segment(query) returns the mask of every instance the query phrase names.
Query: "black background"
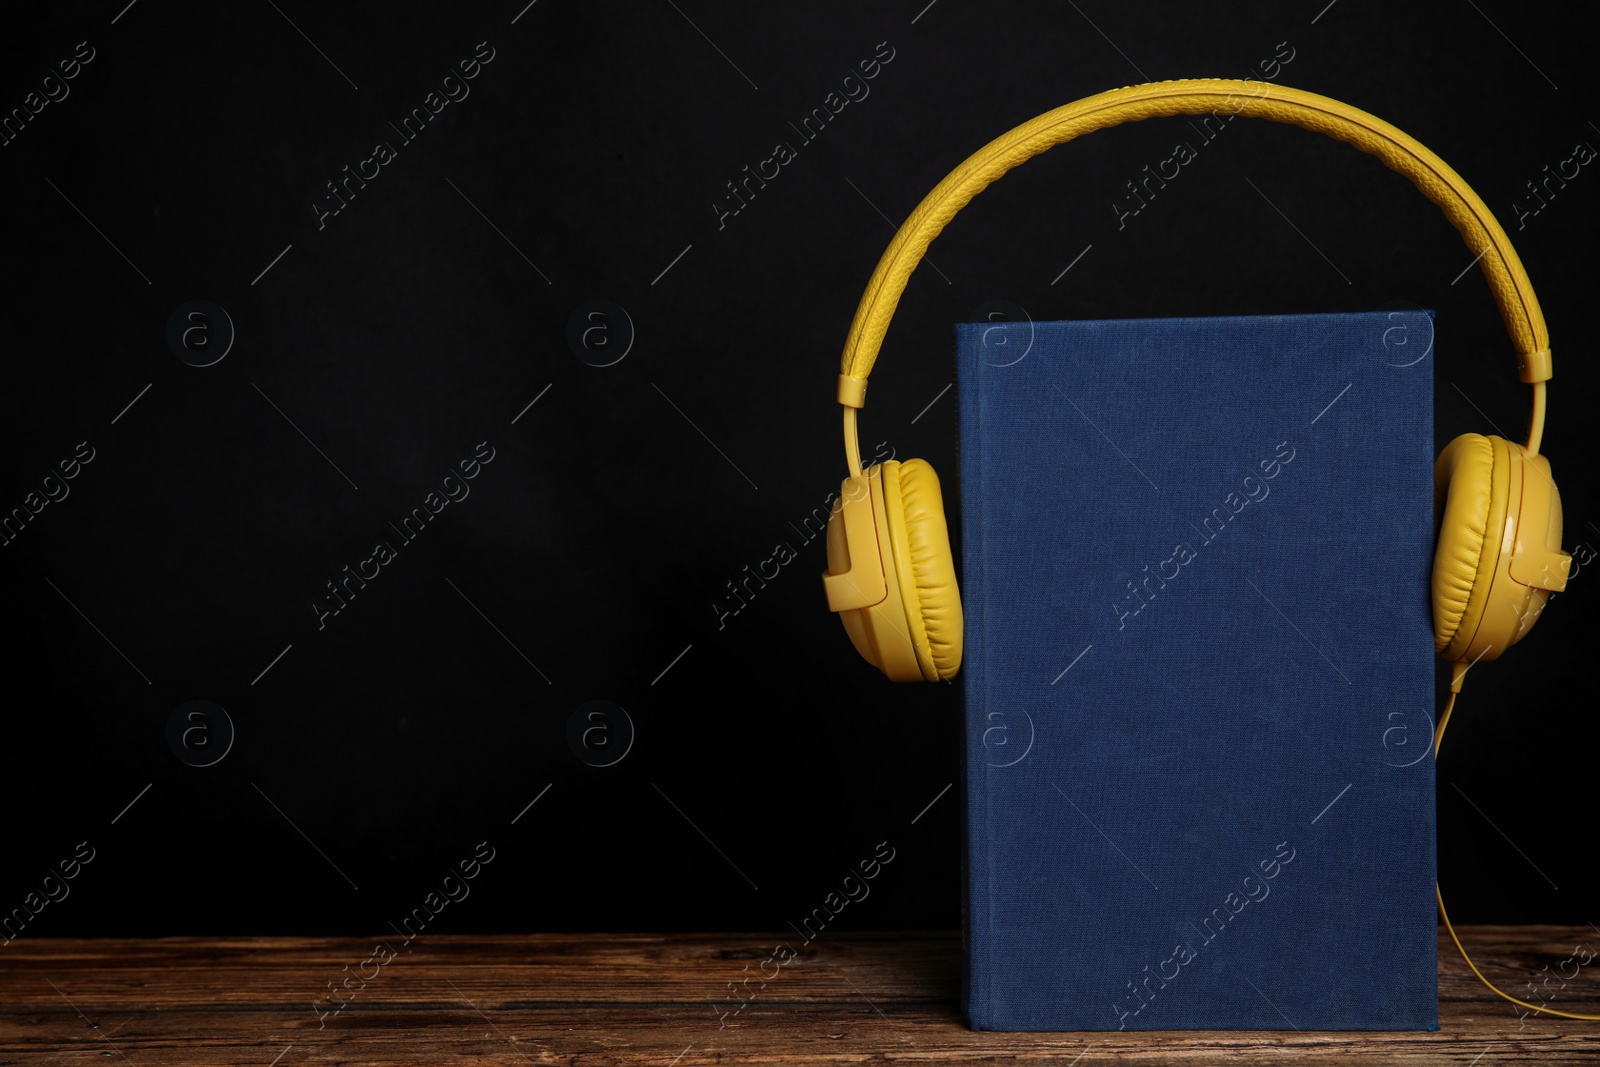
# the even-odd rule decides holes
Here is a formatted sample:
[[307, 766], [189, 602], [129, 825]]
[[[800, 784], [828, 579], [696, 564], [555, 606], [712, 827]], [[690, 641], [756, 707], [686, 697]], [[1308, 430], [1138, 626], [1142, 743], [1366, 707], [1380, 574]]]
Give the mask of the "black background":
[[[891, 685], [858, 660], [819, 594], [822, 547], [793, 533], [843, 477], [834, 384], [839, 350], [862, 287], [895, 226], [950, 168], [1004, 129], [1075, 98], [1145, 79], [1260, 76], [1257, 62], [1293, 49], [1275, 80], [1349, 101], [1413, 133], [1470, 180], [1516, 240], [1550, 321], [1556, 365], [1546, 446], [1566, 502], [1568, 549], [1600, 544], [1591, 455], [1593, 244], [1600, 180], [1588, 165], [1519, 230], [1513, 200], [1582, 141], [1595, 145], [1591, 28], [1565, 5], [1308, 3], [818, 3], [773, 7], [702, 1], [315, 7], [116, 0], [0, 15], [0, 105], [9, 111], [85, 39], [96, 56], [0, 155], [7, 320], [0, 508], [11, 509], [81, 440], [96, 457], [0, 554], [8, 656], [0, 909], [8, 912], [83, 840], [96, 856], [27, 935], [385, 931], [486, 840], [496, 856], [432, 930], [784, 929], [884, 841], [896, 855], [842, 927], [951, 927], [959, 917], [958, 688]], [[1186, 133], [1166, 119], [1098, 134], [1019, 169], [960, 215], [912, 281], [885, 348], [863, 424], [864, 450], [930, 459], [957, 508], [950, 324], [1001, 300], [1038, 319], [1436, 308], [1436, 435], [1525, 431], [1527, 397], [1487, 288], [1454, 230], [1402, 179], [1350, 148], [1294, 128], [1239, 122], [1119, 232], [1110, 202]], [[1458, 920], [1586, 922], [1597, 917], [1586, 816], [1594, 772], [1592, 577], [1584, 566], [1529, 641], [1471, 674], [1439, 772], [1440, 871]], [[883, 43], [894, 56], [848, 107], [737, 215], [720, 220], [712, 204]], [[224, 706], [238, 734], [221, 763], [187, 767], [167, 745], [168, 716], [191, 698]], [[166, 344], [168, 316], [192, 298], [225, 307], [238, 334], [225, 360], [188, 366]], [[637, 737], [614, 767], [587, 766], [566, 741], [573, 709], [598, 698], [626, 707]], [[484, 440], [496, 456], [412, 545], [387, 531]], [[410, 145], [388, 130], [485, 40], [495, 57]], [[310, 601], [383, 537], [400, 556], [320, 629]], [[382, 138], [398, 157], [320, 228], [312, 204]], [[800, 552], [736, 614], [720, 617], [715, 601], [785, 540]], [[586, 363], [567, 341], [569, 317], [594, 298], [626, 309], [601, 325]]]

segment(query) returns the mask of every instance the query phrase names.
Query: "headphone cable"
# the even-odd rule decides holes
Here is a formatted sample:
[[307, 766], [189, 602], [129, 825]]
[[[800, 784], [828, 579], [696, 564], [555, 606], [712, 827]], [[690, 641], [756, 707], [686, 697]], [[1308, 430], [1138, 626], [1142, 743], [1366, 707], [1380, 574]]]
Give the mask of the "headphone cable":
[[[1451, 923], [1442, 898], [1442, 891], [1436, 881], [1436, 895], [1440, 915], [1449, 934], [1463, 960], [1482, 983], [1494, 993], [1513, 1004], [1532, 1010], [1535, 1014], [1544, 1013], [1570, 1019], [1590, 1021], [1600, 1021], [1600, 1015], [1583, 1014], [1563, 1011], [1533, 1004], [1510, 995], [1497, 987], [1481, 972], [1471, 959]], [[1450, 695], [1435, 732], [1435, 760], [1466, 671], [1470, 664], [1458, 662], [1452, 665], [1453, 674]]]

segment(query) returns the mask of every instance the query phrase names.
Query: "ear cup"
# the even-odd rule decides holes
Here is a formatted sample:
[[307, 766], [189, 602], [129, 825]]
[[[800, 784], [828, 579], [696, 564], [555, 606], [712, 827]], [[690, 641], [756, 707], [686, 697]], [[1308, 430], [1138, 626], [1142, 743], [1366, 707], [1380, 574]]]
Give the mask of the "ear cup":
[[[924, 668], [914, 648], [902, 595], [902, 581], [895, 559], [888, 515], [899, 511], [898, 492], [892, 508], [886, 499], [886, 478], [881, 467], [869, 467], [862, 478], [846, 479], [840, 499], [836, 500], [827, 530], [828, 580], [842, 576], [853, 596], [840, 599], [851, 607], [835, 607], [853, 645], [864, 658], [893, 681], [935, 680]], [[851, 546], [849, 533], [851, 508], [871, 527]]]
[[1435, 465], [1435, 504], [1441, 520], [1432, 576], [1432, 592], [1436, 650], [1450, 659], [1462, 659], [1482, 621], [1499, 558], [1509, 490], [1510, 458], [1506, 441], [1468, 433], [1453, 440], [1440, 455]]
[[883, 464], [885, 501], [891, 544], [911, 641], [922, 674], [929, 681], [950, 680], [958, 672], [962, 657], [964, 628], [957, 578], [939, 480], [931, 465], [919, 458], [901, 462], [892, 460]]

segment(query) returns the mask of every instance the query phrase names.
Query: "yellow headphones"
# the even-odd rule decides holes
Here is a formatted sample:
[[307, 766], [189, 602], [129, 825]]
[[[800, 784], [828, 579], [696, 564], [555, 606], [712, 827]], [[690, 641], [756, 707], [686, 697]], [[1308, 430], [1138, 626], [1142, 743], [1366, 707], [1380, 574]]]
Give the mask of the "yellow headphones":
[[[867, 379], [900, 296], [930, 243], [963, 206], [1006, 171], [1052, 147], [1093, 131], [1147, 118], [1207, 114], [1246, 115], [1299, 126], [1348, 142], [1406, 177], [1441, 208], [1478, 258], [1517, 352], [1518, 375], [1533, 387], [1530, 429], [1525, 447], [1496, 436], [1460, 435], [1445, 448], [1434, 465], [1435, 515], [1440, 527], [1431, 581], [1436, 651], [1452, 662], [1451, 696], [1436, 728], [1436, 752], [1467, 669], [1479, 660], [1496, 658], [1528, 632], [1552, 593], [1565, 589], [1572, 558], [1561, 549], [1562, 513], [1547, 459], [1540, 455], [1551, 361], [1547, 330], [1532, 285], [1505, 233], [1481, 199], [1446, 163], [1408, 135], [1366, 112], [1309, 92], [1247, 80], [1197, 79], [1145, 84], [1108, 91], [1046, 113], [1002, 135], [970, 157], [925, 197], [895, 236], [868, 283], [847, 338], [837, 386], [849, 472], [829, 520], [824, 585], [830, 609], [839, 613], [857, 650], [894, 681], [948, 681], [960, 669], [963, 635], [961, 604], [937, 475], [925, 460], [889, 461], [862, 471], [856, 413], [864, 404]], [[1441, 894], [1437, 902], [1447, 929], [1470, 968], [1496, 994], [1525, 1008], [1567, 1018], [1597, 1020], [1600, 1016], [1558, 1011], [1513, 997], [1494, 986], [1473, 964], [1452, 927]]]
[[963, 206], [1006, 171], [1056, 145], [1096, 130], [1150, 118], [1202, 114], [1243, 115], [1296, 125], [1348, 142], [1406, 177], [1441, 208], [1479, 260], [1515, 347], [1520, 378], [1532, 386], [1532, 410], [1527, 445], [1469, 433], [1448, 444], [1435, 465], [1435, 512], [1442, 518], [1432, 575], [1432, 599], [1436, 649], [1454, 664], [1453, 693], [1472, 662], [1495, 658], [1526, 634], [1552, 593], [1564, 590], [1572, 558], [1561, 549], [1562, 516], [1548, 461], [1540, 454], [1551, 360], [1547, 331], [1532, 285], [1508, 238], [1485, 204], [1445, 162], [1401, 130], [1365, 112], [1320, 95], [1256, 81], [1198, 79], [1145, 84], [1108, 91], [1053, 110], [1011, 130], [972, 155], [925, 197], [894, 237], [868, 283], [847, 338], [837, 386], [849, 472], [829, 521], [824, 582], [829, 608], [839, 614], [856, 649], [894, 681], [945, 681], [957, 674], [963, 653], [962, 610], [938, 478], [929, 464], [916, 458], [862, 468], [856, 424], [870, 372], [900, 296], [930, 243]]

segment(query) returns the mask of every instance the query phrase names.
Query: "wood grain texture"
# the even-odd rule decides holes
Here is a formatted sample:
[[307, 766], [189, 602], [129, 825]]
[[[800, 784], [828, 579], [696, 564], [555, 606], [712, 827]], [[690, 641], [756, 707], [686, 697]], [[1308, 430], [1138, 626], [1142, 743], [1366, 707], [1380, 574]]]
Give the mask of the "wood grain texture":
[[[970, 1032], [959, 1013], [960, 937], [953, 932], [824, 935], [761, 984], [761, 965], [785, 936], [752, 934], [423, 936], [406, 946], [396, 937], [387, 942], [397, 955], [381, 964], [373, 957], [375, 941], [339, 938], [18, 939], [0, 948], [0, 1064], [303, 1064], [386, 1065], [459, 1061], [483, 1064], [848, 1064], [930, 1060], [978, 1064], [1161, 1064], [1268, 1063], [1454, 1065], [1600, 1063], [1600, 1024], [1529, 1016], [1482, 988], [1441, 934], [1440, 965], [1441, 1029], [1438, 1033], [1212, 1032], [1005, 1034]], [[1592, 928], [1482, 926], [1462, 931], [1481, 967], [1509, 991], [1527, 993], [1526, 980], [1548, 964], [1553, 973], [1578, 943], [1600, 946]], [[1600, 959], [1567, 980], [1551, 978], [1550, 1006], [1600, 1014]], [[349, 976], [347, 1003], [336, 1012], [328, 988]], [[749, 990], [730, 1002], [729, 983], [749, 978]]]

